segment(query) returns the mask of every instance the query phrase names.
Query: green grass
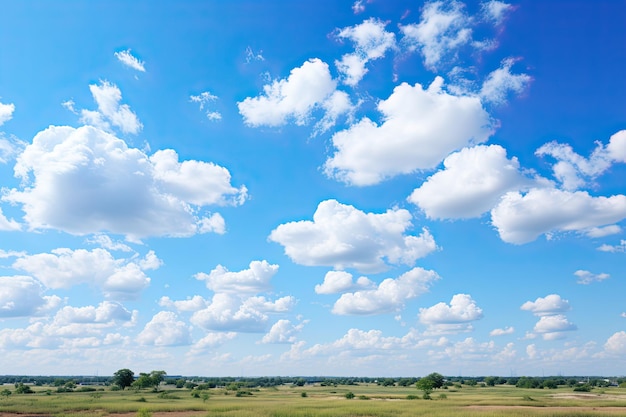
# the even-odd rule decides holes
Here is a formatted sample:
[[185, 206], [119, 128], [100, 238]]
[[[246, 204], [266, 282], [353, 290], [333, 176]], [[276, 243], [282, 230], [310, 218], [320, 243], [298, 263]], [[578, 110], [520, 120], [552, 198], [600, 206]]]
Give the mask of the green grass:
[[[612, 415], [626, 415], [626, 388], [606, 388], [592, 391], [584, 396], [578, 396], [569, 388], [560, 388], [556, 390], [522, 389], [509, 386], [483, 387], [467, 387], [451, 390], [437, 390], [432, 393], [432, 400], [421, 399], [422, 393], [413, 387], [383, 387], [372, 384], [330, 387], [310, 386], [296, 388], [289, 386], [256, 390], [249, 390], [252, 395], [235, 396], [235, 392], [222, 389], [210, 389], [208, 399], [192, 397], [190, 389], [167, 389], [157, 393], [147, 391], [109, 391], [62, 393], [46, 392], [49, 388], [37, 387], [34, 394], [13, 394], [0, 400], [0, 413], [40, 414], [58, 417], [104, 417], [118, 413], [141, 413], [146, 417], [151, 413], [175, 411], [195, 411], [206, 412], [206, 416], [241, 417], [326, 417], [344, 416], [357, 417], [401, 417], [406, 416], [453, 417], [457, 416], [516, 417], [532, 416], [555, 417], [590, 417]], [[354, 392], [354, 398], [346, 399], [347, 392]]]

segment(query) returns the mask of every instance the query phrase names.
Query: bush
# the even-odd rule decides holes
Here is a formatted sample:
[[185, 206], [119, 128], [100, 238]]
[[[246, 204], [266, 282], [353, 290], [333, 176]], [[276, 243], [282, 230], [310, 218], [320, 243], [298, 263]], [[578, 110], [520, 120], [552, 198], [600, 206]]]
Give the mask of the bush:
[[348, 399], [353, 399], [355, 396], [355, 394], [350, 391], [345, 394], [345, 398]]
[[408, 400], [414, 400], [419, 399], [419, 396], [418, 395], [410, 394], [411, 395], [407, 395], [406, 398]]
[[575, 387], [573, 390], [575, 392], [590, 392], [591, 390], [591, 386], [587, 384], [586, 384]]
[[442, 400], [445, 399], [447, 399], [447, 395], [443, 393], [441, 394], [439, 394], [438, 398]]
[[369, 397], [365, 395], [360, 395], [359, 398], [361, 400], [370, 400], [370, 397]]
[[301, 392], [301, 397], [306, 398], [308, 396], [306, 392]]
[[152, 413], [147, 409], [145, 408], [140, 408], [137, 413], [137, 417], [152, 417]]

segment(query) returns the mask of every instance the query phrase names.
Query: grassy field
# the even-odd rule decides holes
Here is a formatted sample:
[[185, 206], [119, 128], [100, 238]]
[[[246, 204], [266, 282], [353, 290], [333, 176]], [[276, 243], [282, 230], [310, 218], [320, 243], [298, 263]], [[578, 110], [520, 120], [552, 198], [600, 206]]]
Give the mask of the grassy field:
[[[191, 390], [165, 387], [158, 393], [145, 390], [112, 391], [107, 388], [101, 391], [89, 392], [58, 393], [48, 387], [35, 387], [33, 394], [13, 394], [0, 397], [0, 416], [6, 417], [13, 414], [77, 417], [81, 416], [100, 417], [121, 413], [131, 413], [142, 417], [167, 412], [173, 413], [171, 417], [188, 415], [205, 416], [244, 417], [306, 417], [329, 416], [372, 417], [422, 416], [436, 417], [475, 416], [500, 417], [544, 416], [549, 417], [626, 416], [626, 389], [612, 388], [595, 389], [588, 393], [574, 393], [571, 388], [548, 389], [523, 389], [510, 386], [452, 388], [433, 392], [431, 401], [422, 399], [419, 391], [413, 387], [381, 387], [371, 383], [353, 386], [324, 387], [317, 385], [309, 385], [302, 387], [285, 386], [248, 391], [237, 396], [236, 392], [218, 388], [200, 392], [198, 397], [194, 397]], [[353, 392], [354, 398], [346, 399], [347, 392]], [[407, 395], [418, 398], [407, 400]]]

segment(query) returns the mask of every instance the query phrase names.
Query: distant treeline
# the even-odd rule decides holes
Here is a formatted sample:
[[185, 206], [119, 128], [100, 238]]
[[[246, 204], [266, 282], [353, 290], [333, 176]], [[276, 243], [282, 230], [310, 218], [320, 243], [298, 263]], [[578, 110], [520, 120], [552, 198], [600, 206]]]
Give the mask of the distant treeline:
[[[307, 384], [318, 384], [330, 386], [344, 385], [375, 384], [386, 386], [412, 386], [421, 378], [415, 377], [403, 377], [399, 378], [381, 377], [329, 377], [325, 376], [273, 377], [211, 377], [189, 376], [167, 376], [164, 382], [180, 388], [211, 388], [231, 386], [235, 384], [241, 387], [253, 388], [270, 387], [288, 384], [299, 386], [303, 386]], [[449, 376], [445, 378], [444, 388], [463, 385], [476, 386], [512, 385], [522, 388], [555, 388], [559, 386], [565, 386], [576, 387], [581, 385], [591, 387], [603, 387], [622, 384], [626, 384], [626, 377], [583, 376], [507, 377], [489, 376], [471, 377]], [[113, 376], [33, 376], [5, 375], [0, 377], [0, 384], [31, 384], [37, 386], [53, 386], [60, 387], [72, 383], [78, 385], [111, 385]]]

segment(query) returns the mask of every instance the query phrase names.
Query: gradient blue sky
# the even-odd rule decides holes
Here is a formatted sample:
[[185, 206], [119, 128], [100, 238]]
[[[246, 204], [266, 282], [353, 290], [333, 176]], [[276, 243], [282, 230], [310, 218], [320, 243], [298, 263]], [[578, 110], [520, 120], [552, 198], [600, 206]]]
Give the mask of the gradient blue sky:
[[626, 374], [626, 235], [626, 76], [626, 4], [622, 1], [344, 1], [133, 1], [4, 2], [0, 21], [0, 374], [108, 374], [125, 367], [141, 373], [160, 368], [173, 375], [278, 375], [417, 376], [433, 372], [454, 375]]

